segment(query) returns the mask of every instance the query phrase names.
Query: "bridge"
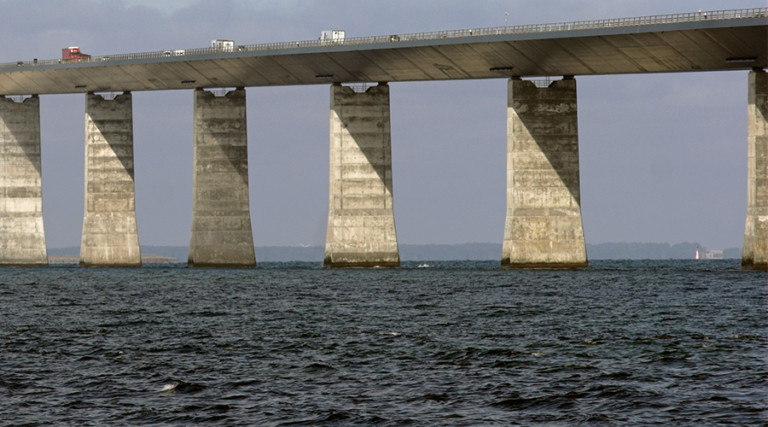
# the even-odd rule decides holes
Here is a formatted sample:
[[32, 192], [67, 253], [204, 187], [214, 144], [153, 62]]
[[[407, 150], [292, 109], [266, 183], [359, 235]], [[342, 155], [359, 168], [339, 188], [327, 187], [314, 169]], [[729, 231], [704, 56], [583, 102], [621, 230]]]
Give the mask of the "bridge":
[[0, 266], [38, 266], [48, 264], [42, 213], [42, 188], [39, 95], [74, 93], [85, 94], [85, 207], [80, 262], [84, 266], [137, 266], [141, 265], [134, 202], [132, 91], [194, 89], [194, 198], [188, 265], [199, 267], [243, 267], [256, 265], [249, 207], [245, 87], [323, 84], [330, 86], [330, 173], [329, 214], [324, 265], [331, 267], [392, 267], [400, 264], [393, 208], [389, 83], [413, 81], [507, 78], [507, 209], [501, 264], [513, 268], [574, 268], [588, 265], [580, 204], [576, 77], [588, 75], [744, 70], [748, 81], [748, 203], [742, 264], [745, 269], [768, 269], [768, 215], [766, 107], [768, 52], [768, 8], [758, 8], [590, 21], [484, 28], [405, 34], [109, 55], [73, 59], [31, 60], [0, 64]]

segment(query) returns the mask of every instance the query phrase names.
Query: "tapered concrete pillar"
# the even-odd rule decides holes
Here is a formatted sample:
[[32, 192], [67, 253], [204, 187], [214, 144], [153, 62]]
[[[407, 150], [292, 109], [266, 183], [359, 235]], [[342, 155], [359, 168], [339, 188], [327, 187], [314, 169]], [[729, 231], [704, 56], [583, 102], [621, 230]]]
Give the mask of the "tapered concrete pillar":
[[46, 243], [43, 224], [42, 205], [39, 97], [35, 95], [18, 103], [11, 99], [0, 96], [0, 266], [44, 266], [48, 264]]
[[329, 214], [324, 261], [324, 267], [399, 267], [400, 263], [393, 210], [389, 86], [384, 82], [358, 94], [351, 88], [336, 84], [331, 86], [330, 121], [330, 175]]
[[575, 268], [588, 266], [581, 214], [580, 197], [576, 81], [571, 77], [551, 83], [547, 88], [539, 88], [532, 82], [513, 78], [508, 81], [507, 188], [507, 209], [501, 266], [513, 268]]
[[136, 267], [141, 265], [141, 260], [135, 210], [132, 108], [132, 96], [128, 91], [110, 100], [93, 93], [86, 94], [85, 141], [85, 209], [79, 265], [89, 267]]
[[748, 74], [748, 193], [747, 214], [742, 259], [742, 268], [747, 269], [764, 270], [768, 269], [768, 188], [767, 183], [768, 179], [768, 134], [767, 130], [768, 122], [768, 108], [766, 101], [768, 90], [767, 80], [765, 71], [761, 69], [752, 71]]
[[246, 94], [243, 87], [219, 97], [210, 92], [198, 88], [194, 95], [194, 132], [193, 213], [188, 265], [195, 267], [255, 267], [256, 263], [249, 204], [246, 116]]

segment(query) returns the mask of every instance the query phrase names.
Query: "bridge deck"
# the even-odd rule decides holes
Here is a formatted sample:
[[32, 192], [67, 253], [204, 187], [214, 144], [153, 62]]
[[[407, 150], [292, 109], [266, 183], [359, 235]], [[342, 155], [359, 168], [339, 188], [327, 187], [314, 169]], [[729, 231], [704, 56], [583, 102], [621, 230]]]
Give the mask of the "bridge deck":
[[331, 83], [422, 81], [497, 78], [511, 76], [545, 76], [704, 71], [762, 68], [768, 67], [768, 9], [762, 8], [569, 23], [474, 29], [374, 37], [349, 38], [340, 43], [312, 41], [240, 46], [232, 52], [203, 49], [185, 50], [183, 55], [167, 56], [162, 52], [101, 56], [86, 62], [69, 63], [57, 60], [0, 64], [0, 94], [7, 95], [183, 89], [202, 87], [278, 86]]

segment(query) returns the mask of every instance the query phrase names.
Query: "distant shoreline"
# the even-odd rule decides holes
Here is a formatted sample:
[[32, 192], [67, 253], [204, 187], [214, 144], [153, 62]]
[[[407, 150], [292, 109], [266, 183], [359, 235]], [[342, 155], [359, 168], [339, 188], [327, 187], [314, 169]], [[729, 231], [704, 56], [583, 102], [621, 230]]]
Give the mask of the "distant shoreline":
[[[665, 243], [613, 243], [587, 244], [588, 260], [634, 260], [693, 259], [697, 247], [703, 259], [708, 251], [706, 247], [697, 243], [686, 242], [673, 245]], [[401, 261], [441, 261], [468, 260], [472, 261], [497, 260], [501, 258], [502, 245], [494, 243], [468, 243], [451, 245], [435, 244], [421, 245], [399, 244]], [[293, 261], [322, 262], [324, 254], [324, 246], [261, 246], [255, 248], [257, 262], [289, 262]], [[186, 261], [189, 249], [185, 246], [142, 246], [142, 263], [176, 263]], [[64, 248], [49, 248], [49, 263], [60, 264], [78, 263], [80, 248], [75, 246]], [[741, 247], [723, 249], [723, 259], [741, 259]]]
[[[142, 264], [152, 264], [175, 263], [181, 262], [180, 259], [172, 257], [167, 257], [151, 254], [142, 254], [141, 258]], [[49, 264], [79, 264], [79, 255], [49, 255], [48, 260]]]

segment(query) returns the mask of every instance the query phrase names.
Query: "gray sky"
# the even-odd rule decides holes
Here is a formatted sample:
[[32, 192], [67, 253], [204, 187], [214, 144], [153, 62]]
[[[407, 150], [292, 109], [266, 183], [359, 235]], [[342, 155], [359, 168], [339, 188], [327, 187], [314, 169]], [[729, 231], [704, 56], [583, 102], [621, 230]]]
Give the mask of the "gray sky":
[[[747, 71], [732, 72], [578, 77], [582, 210], [587, 243], [697, 241], [711, 249], [741, 246], [746, 212], [746, 160]], [[214, 38], [233, 39], [239, 44], [316, 39], [323, 29], [345, 29], [349, 37], [503, 25], [506, 11], [511, 25], [598, 19], [765, 6], [764, 1], [678, 0], [617, 1], [613, 0], [423, 1], [392, 0], [372, 2], [348, 1], [147, 0], [0, 0], [0, 62], [58, 58], [62, 47], [74, 45], [93, 55], [207, 47]], [[399, 242], [408, 244], [488, 242], [502, 243], [505, 209], [506, 79], [484, 81], [397, 83], [391, 85], [392, 138], [395, 216]], [[251, 212], [256, 246], [324, 243], [328, 194], [328, 85], [247, 89]], [[192, 204], [192, 90], [156, 92], [134, 92], [136, 202], [140, 242], [144, 245], [188, 245]], [[49, 247], [79, 246], [83, 214], [84, 95], [50, 95], [41, 97], [44, 222]]]

